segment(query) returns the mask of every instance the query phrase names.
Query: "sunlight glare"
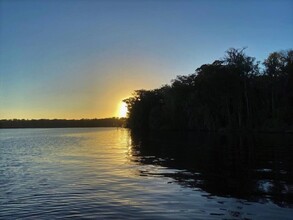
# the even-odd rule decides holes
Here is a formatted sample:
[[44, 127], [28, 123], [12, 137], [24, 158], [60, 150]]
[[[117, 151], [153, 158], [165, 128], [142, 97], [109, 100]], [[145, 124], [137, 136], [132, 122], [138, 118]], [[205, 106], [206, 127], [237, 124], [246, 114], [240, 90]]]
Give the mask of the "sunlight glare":
[[121, 102], [119, 106], [119, 110], [118, 115], [120, 117], [126, 117], [127, 113], [127, 107], [126, 103], [122, 102]]

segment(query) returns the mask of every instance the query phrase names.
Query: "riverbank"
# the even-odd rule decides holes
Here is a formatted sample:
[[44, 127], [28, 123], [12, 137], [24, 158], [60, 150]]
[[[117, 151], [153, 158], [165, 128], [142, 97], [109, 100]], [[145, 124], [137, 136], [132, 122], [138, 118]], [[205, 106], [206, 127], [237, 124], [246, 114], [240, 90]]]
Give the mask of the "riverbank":
[[1, 120], [0, 121], [0, 129], [3, 128], [59, 128], [80, 127], [123, 127], [125, 123], [125, 118], [118, 118], [112, 117], [114, 118], [92, 119], [78, 119], [80, 120], [74, 119], [70, 120], [66, 119], [35, 119], [29, 120], [21, 119], [5, 120], [7, 119]]

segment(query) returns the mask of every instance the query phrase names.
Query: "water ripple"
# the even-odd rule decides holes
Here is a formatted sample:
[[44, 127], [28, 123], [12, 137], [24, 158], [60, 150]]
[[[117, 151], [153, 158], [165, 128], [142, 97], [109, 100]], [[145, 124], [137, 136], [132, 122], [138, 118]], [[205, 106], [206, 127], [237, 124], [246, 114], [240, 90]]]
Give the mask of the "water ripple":
[[[189, 170], [171, 165], [175, 162], [174, 156], [142, 155], [141, 150], [135, 149], [131, 135], [127, 129], [104, 128], [76, 129], [22, 129], [0, 130], [0, 219], [90, 219], [94, 218], [113, 219], [252, 219], [273, 219], [280, 216], [284, 219], [289, 219], [292, 214], [292, 209], [282, 208], [272, 203], [261, 204], [230, 197], [214, 196], [201, 188], [205, 179], [202, 173]], [[265, 193], [269, 191], [271, 186], [269, 181], [257, 183]], [[255, 172], [267, 173], [271, 171], [262, 169]]]

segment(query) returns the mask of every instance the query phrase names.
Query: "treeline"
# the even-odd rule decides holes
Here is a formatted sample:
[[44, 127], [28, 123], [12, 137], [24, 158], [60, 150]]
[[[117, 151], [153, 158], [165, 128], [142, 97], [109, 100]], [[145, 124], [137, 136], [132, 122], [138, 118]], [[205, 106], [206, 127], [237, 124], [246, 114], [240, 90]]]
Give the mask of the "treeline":
[[55, 128], [76, 127], [123, 127], [125, 123], [125, 118], [118, 118], [112, 117], [114, 118], [96, 119], [86, 119], [74, 120], [56, 119], [50, 120], [50, 119], [28, 120], [22, 119], [4, 120], [0, 120], [0, 128]]
[[177, 78], [171, 81], [171, 85], [166, 85], [154, 90], [137, 90], [132, 97], [124, 100], [128, 107], [128, 118], [127, 123], [128, 127], [138, 129], [163, 130], [169, 129], [176, 130], [206, 130], [210, 131], [229, 130], [285, 131], [292, 131], [293, 126], [293, 50], [290, 50], [271, 53], [262, 63], [256, 61], [254, 57], [250, 57], [244, 53], [244, 49], [236, 49], [232, 48], [227, 51], [223, 59], [217, 60], [210, 64], [205, 64], [198, 68], [193, 75], [181, 76], [177, 76]]

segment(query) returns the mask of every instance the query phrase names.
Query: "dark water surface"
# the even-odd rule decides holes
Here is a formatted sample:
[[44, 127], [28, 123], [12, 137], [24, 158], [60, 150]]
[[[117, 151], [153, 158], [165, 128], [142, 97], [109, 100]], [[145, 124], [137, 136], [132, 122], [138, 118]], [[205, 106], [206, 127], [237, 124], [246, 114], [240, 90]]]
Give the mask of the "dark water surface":
[[293, 159], [293, 136], [272, 134], [254, 135], [221, 135], [185, 133], [137, 134], [126, 129], [106, 128], [75, 128], [59, 129], [0, 129], [0, 219], [62, 219], [66, 218], [87, 219], [244, 219], [293, 219]]

